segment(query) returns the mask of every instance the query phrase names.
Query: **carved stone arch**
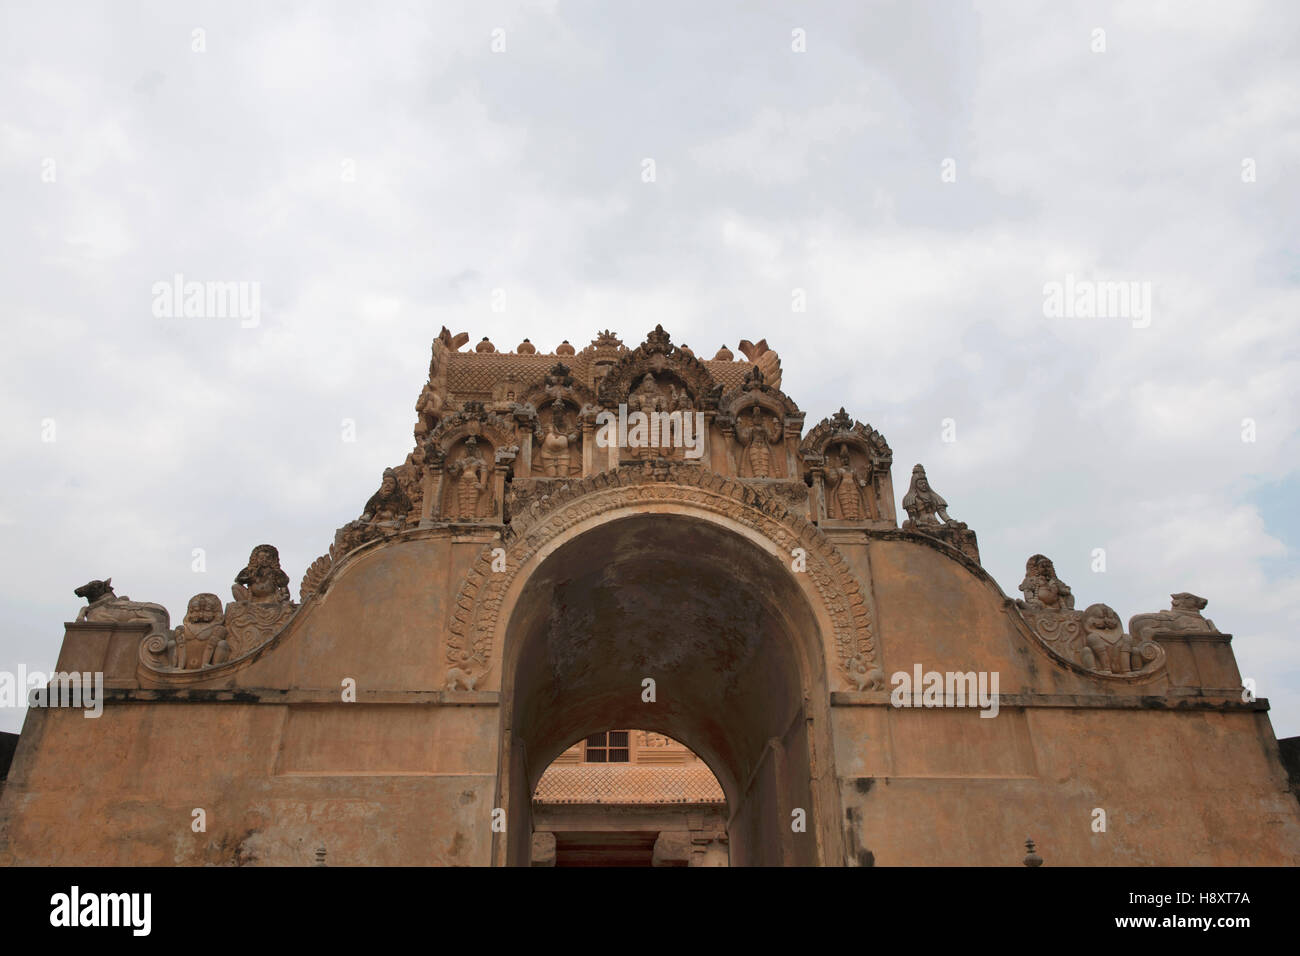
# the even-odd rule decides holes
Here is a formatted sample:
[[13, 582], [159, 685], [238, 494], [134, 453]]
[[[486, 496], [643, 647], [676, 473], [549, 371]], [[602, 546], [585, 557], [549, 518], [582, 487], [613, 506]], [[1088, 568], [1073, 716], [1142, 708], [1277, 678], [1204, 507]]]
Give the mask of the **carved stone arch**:
[[825, 456], [834, 446], [843, 443], [858, 447], [875, 458], [892, 463], [892, 451], [883, 435], [870, 426], [855, 420], [842, 407], [836, 414], [823, 420], [806, 435], [800, 447], [800, 456]]
[[[870, 426], [857, 421], [842, 408], [835, 415], [823, 420], [806, 435], [798, 452], [813, 490], [813, 511], [819, 522], [839, 522], [881, 529], [897, 527], [892, 476], [892, 451], [883, 435]], [[858, 504], [854, 505], [852, 488], [855, 481], [862, 486]], [[850, 458], [848, 466], [841, 459], [846, 452]]]
[[803, 419], [804, 415], [793, 400], [778, 389], [762, 383], [761, 378], [755, 383], [748, 375], [746, 383], [723, 394], [719, 403], [719, 409], [722, 414], [734, 419], [737, 414], [754, 405], [758, 405], [783, 419], [792, 418]]
[[472, 435], [480, 440], [485, 440], [495, 450], [514, 444], [516, 432], [512, 422], [494, 413], [484, 410], [480, 403], [467, 403], [467, 408], [445, 417], [431, 433], [428, 440], [433, 452], [445, 455], [457, 442]]
[[659, 324], [641, 345], [622, 356], [600, 382], [598, 394], [599, 404], [609, 410], [626, 401], [629, 395], [647, 373], [658, 378], [668, 373], [677, 378], [685, 387], [698, 409], [717, 409], [722, 387], [699, 359], [671, 343], [669, 335]]
[[[529, 509], [514, 517], [501, 545], [486, 546], [467, 575], [455, 600], [446, 651], [448, 689], [473, 688], [493, 667], [493, 651], [503, 639], [506, 620], [500, 613], [522, 571], [531, 561], [573, 527], [596, 516], [656, 503], [671, 504], [676, 510], [739, 524], [759, 536], [782, 561], [800, 562], [801, 572], [792, 571], [829, 634], [833, 632], [837, 667], [846, 684], [859, 690], [884, 688], [884, 673], [877, 645], [871, 596], [847, 566], [843, 557], [819, 528], [791, 510], [778, 498], [741, 481], [699, 467], [670, 464], [654, 470], [629, 465], [572, 482], [541, 503], [535, 500]], [[504, 546], [504, 559], [495, 549]]]
[[568, 369], [562, 365], [557, 365], [542, 379], [528, 384], [521, 390], [520, 405], [531, 406], [536, 413], [540, 414], [558, 398], [579, 413], [588, 407], [596, 405], [598, 400], [595, 391], [571, 376], [558, 374], [558, 369]]

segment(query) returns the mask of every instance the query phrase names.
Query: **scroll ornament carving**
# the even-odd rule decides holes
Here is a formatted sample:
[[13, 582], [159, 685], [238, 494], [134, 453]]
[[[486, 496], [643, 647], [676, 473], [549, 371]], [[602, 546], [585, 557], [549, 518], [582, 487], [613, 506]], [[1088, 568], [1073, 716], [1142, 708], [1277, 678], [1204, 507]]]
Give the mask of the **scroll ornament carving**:
[[493, 545], [486, 546], [466, 577], [455, 603], [446, 653], [448, 689], [472, 689], [491, 669], [494, 636], [504, 599], [519, 569], [549, 541], [580, 522], [603, 512], [644, 502], [667, 501], [701, 508], [728, 517], [763, 535], [787, 553], [798, 547], [807, 553], [806, 571], [833, 625], [840, 673], [850, 688], [880, 690], [886, 685], [877, 649], [870, 598], [821, 530], [762, 488], [697, 467], [662, 459], [640, 465], [628, 465], [583, 479], [566, 482], [543, 499], [535, 499], [513, 519], [505, 537], [505, 571], [493, 571]]
[[943, 540], [978, 563], [979, 555], [975, 533], [964, 523], [950, 518], [947, 512], [947, 503], [930, 485], [923, 466], [918, 464], [914, 467], [909, 488], [901, 503], [909, 517], [902, 524], [903, 530], [917, 531]]
[[287, 574], [281, 569], [277, 548], [264, 544], [253, 548], [247, 565], [236, 577], [232, 589], [233, 601], [222, 611], [220, 598], [215, 594], [204, 592], [191, 597], [183, 623], [172, 632], [148, 634], [140, 646], [140, 661], [151, 671], [165, 675], [208, 670], [248, 656], [267, 644], [289, 623], [298, 607], [289, 598]]
[[1130, 629], [1131, 633], [1125, 633], [1116, 612], [1106, 604], [1093, 604], [1083, 611], [1075, 611], [1073, 591], [1057, 576], [1051, 560], [1040, 554], [1028, 558], [1025, 576], [1019, 587], [1024, 597], [1016, 602], [1026, 622], [1047, 648], [1056, 655], [1097, 676], [1127, 678], [1147, 676], [1164, 666], [1165, 652], [1161, 646], [1148, 638], [1147, 632]]

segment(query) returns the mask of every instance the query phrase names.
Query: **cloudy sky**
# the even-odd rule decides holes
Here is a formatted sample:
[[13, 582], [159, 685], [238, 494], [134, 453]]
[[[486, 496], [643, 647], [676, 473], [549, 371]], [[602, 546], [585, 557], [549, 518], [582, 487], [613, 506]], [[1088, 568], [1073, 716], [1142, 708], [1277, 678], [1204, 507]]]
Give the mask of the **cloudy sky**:
[[[0, 469], [0, 670], [51, 668], [82, 582], [111, 575], [120, 595], [167, 604], [176, 620], [196, 591], [225, 593], [255, 543], [275, 543], [293, 583], [407, 452], [431, 339], [443, 325], [510, 349], [526, 335], [546, 351], [565, 338], [580, 347], [606, 326], [634, 345], [658, 322], [701, 354], [763, 336], [782, 356], [785, 389], [815, 422], [843, 405], [893, 444], [897, 496], [920, 461], [953, 514], [978, 531], [984, 564], [1013, 597], [1030, 553], [1047, 553], [1083, 605], [1105, 601], [1123, 617], [1168, 607], [1171, 591], [1198, 592], [1272, 709], [1277, 736], [1300, 735], [1300, 443], [1298, 436], [1300, 286], [1300, 7], [1294, 3], [684, 3], [76, 4], [8, 1], [0, 41]], [[259, 319], [158, 317], [152, 287], [174, 277], [260, 284]], [[1131, 281], [1151, 291], [1150, 315], [1048, 316], [1045, 284]], [[0, 730], [19, 730], [23, 711], [0, 708]]]

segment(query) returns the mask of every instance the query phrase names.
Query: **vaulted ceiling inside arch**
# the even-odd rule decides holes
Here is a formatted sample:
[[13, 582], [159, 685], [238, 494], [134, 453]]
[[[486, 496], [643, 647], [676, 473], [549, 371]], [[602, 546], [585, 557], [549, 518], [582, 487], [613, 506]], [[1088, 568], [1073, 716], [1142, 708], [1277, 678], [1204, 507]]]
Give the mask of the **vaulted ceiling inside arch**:
[[[711, 763], [725, 789], [745, 782], [771, 737], [783, 735], [802, 704], [801, 668], [796, 633], [815, 641], [815, 624], [804, 596], [783, 564], [739, 535], [693, 518], [656, 514], [616, 520], [584, 534], [549, 556], [526, 584], [511, 619], [508, 641], [524, 641], [515, 678], [514, 734], [527, 744], [531, 776], [537, 777], [554, 756], [580, 736], [620, 725], [662, 731], [684, 742]], [[655, 702], [642, 700], [644, 678], [655, 680]]]

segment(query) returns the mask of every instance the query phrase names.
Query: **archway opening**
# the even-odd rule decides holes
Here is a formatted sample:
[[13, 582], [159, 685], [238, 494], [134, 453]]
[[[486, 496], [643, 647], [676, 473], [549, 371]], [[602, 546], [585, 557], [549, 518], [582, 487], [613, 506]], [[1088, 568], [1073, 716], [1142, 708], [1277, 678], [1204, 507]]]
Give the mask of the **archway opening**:
[[636, 727], [680, 741], [709, 765], [725, 795], [731, 865], [815, 864], [827, 854], [826, 833], [818, 830], [819, 812], [833, 800], [813, 771], [815, 743], [825, 731], [824, 715], [808, 713], [807, 701], [825, 701], [819, 624], [795, 574], [772, 546], [719, 522], [664, 511], [610, 517], [579, 533], [540, 559], [518, 593], [507, 627], [503, 695], [502, 802], [508, 809], [507, 835], [500, 859], [519, 866], [530, 863], [533, 830], [531, 799], [543, 772], [574, 742], [618, 727]]

